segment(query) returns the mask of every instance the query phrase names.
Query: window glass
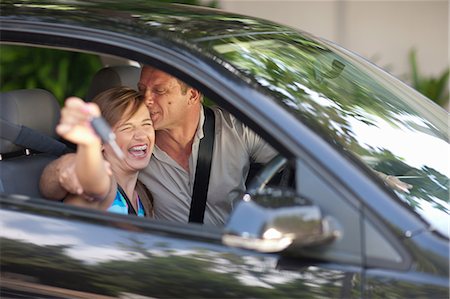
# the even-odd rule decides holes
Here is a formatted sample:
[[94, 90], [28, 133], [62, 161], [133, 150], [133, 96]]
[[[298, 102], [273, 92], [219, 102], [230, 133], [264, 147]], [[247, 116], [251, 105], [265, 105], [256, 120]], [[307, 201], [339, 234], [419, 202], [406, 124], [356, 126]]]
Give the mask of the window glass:
[[205, 45], [222, 58], [224, 64], [230, 64], [256, 83], [293, 114], [345, 154], [358, 159], [364, 163], [383, 179], [390, 175], [413, 187], [409, 189], [403, 184], [387, 184], [399, 197], [442, 232], [448, 234], [446, 220], [449, 213], [449, 170], [448, 115], [443, 110], [386, 74], [363, 60], [333, 46], [293, 32], [236, 35], [210, 39]]

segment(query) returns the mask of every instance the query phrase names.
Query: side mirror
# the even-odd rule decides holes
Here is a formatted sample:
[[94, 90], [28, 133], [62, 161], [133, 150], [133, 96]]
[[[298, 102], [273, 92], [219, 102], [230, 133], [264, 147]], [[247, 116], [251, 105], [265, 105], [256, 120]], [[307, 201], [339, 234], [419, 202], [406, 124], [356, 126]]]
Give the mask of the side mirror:
[[290, 246], [301, 247], [320, 245], [327, 243], [334, 239], [339, 235], [338, 231], [332, 228], [330, 219], [322, 217], [321, 211], [317, 206], [313, 205], [297, 196], [294, 192], [284, 190], [267, 188], [261, 193], [253, 195], [245, 194], [233, 211], [224, 229], [224, 234], [222, 238], [223, 243], [230, 246], [239, 247], [254, 250], [261, 252], [278, 252], [283, 250]]

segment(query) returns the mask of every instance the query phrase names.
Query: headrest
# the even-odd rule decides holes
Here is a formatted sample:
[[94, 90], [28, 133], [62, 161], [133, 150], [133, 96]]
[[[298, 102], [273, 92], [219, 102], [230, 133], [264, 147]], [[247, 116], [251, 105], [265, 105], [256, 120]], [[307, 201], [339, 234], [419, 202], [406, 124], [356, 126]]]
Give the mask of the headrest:
[[122, 86], [126, 86], [137, 90], [137, 84], [139, 80], [140, 76], [140, 68], [135, 66], [129, 65], [122, 65], [120, 66], [112, 66], [103, 68], [98, 71], [94, 76], [87, 94], [86, 100], [90, 101], [98, 94], [108, 89], [115, 87]]
[[[56, 138], [56, 134], [55, 129], [60, 117], [60, 107], [55, 97], [48, 91], [40, 89], [24, 89], [0, 93], [0, 118], [5, 121], [13, 125], [20, 126], [25, 126], [38, 132]], [[0, 154], [15, 152], [24, 148], [17, 145], [6, 139], [0, 138]], [[10, 127], [2, 124], [6, 122], [2, 122], [0, 129], [3, 135], [7, 134]]]

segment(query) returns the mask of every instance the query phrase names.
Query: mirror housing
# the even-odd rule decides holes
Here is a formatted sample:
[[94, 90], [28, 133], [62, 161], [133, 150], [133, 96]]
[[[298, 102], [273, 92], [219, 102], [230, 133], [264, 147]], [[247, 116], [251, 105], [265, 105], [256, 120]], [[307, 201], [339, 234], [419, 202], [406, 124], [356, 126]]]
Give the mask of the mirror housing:
[[232, 213], [224, 229], [224, 233], [222, 239], [223, 243], [229, 246], [238, 247], [254, 250], [260, 252], [278, 252], [283, 250], [290, 246], [301, 247], [322, 245], [336, 238], [339, 234], [338, 230], [333, 229], [329, 218], [323, 218], [320, 209], [316, 206], [302, 199], [293, 192], [287, 190], [273, 189], [269, 188], [260, 193], [253, 195], [245, 194], [235, 208]]

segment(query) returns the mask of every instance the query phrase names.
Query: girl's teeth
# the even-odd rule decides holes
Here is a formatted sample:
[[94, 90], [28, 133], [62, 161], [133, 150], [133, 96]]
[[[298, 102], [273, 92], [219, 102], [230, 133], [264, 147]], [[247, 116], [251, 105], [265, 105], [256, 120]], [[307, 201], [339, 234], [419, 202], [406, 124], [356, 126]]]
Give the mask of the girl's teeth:
[[142, 157], [146, 155], [147, 150], [148, 146], [146, 145], [141, 145], [139, 146], [135, 146], [129, 149], [129, 153], [134, 156], [137, 157]]
[[147, 149], [147, 145], [140, 145], [142, 146], [137, 146], [130, 148], [130, 150], [135, 151], [140, 151], [145, 150]]

